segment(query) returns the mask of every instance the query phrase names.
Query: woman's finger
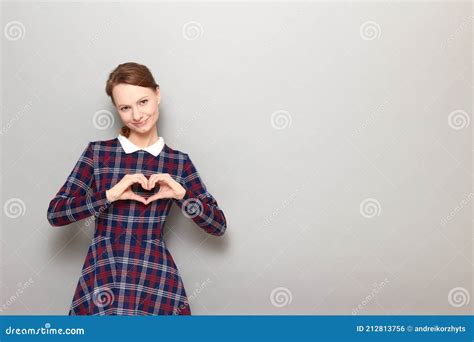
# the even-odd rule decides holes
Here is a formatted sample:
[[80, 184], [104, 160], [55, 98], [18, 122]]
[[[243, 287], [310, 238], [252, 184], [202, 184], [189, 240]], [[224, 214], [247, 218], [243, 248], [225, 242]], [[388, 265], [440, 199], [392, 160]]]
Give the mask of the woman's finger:
[[154, 175], [151, 175], [148, 181], [148, 182], [150, 189], [153, 189], [155, 186], [156, 182], [155, 178], [156, 179], [157, 174], [152, 174]]
[[137, 174], [131, 174], [129, 177], [127, 185], [130, 186], [136, 183], [140, 183], [143, 188], [146, 189], [147, 189], [148, 185], [148, 181], [144, 175], [139, 173], [135, 173]]
[[144, 204], [147, 204], [147, 200], [141, 196], [138, 195], [134, 193], [131, 194], [131, 199], [137, 201], [138, 201]]
[[165, 184], [169, 186], [173, 191], [177, 191], [180, 189], [181, 185], [170, 176], [165, 176], [157, 180], [158, 183]]
[[138, 176], [141, 182], [142, 187], [147, 190], [149, 190], [149, 180], [142, 174], [138, 174]]
[[160, 173], [162, 174], [155, 174], [153, 178], [153, 188], [156, 184], [157, 183], [166, 184], [171, 186], [172, 182], [172, 179], [168, 176], [170, 175], [166, 174]]
[[162, 193], [159, 192], [147, 198], [148, 203], [149, 203], [156, 200], [160, 199], [165, 198]]
[[170, 185], [170, 179], [168, 176], [170, 175], [163, 173], [156, 173], [158, 174], [153, 174], [150, 178], [150, 184], [151, 188], [154, 188], [156, 185], [156, 183], [166, 184]]

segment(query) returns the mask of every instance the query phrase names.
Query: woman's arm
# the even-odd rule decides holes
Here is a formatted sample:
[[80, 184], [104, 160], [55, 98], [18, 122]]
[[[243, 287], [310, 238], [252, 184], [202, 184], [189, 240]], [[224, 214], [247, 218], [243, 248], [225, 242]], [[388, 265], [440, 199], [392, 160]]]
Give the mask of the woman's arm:
[[67, 179], [54, 198], [50, 201], [47, 213], [47, 219], [52, 226], [63, 226], [93, 215], [98, 216], [109, 207], [111, 202], [107, 199], [105, 190], [99, 191], [97, 189], [94, 176], [94, 171], [92, 142], [89, 142]]
[[185, 158], [182, 177], [182, 185], [186, 191], [182, 199], [175, 199], [175, 201], [184, 214], [190, 218], [199, 226], [204, 229], [207, 233], [218, 236], [223, 235], [226, 229], [226, 219], [222, 210], [218, 207], [218, 203], [214, 198], [207, 190], [188, 154], [185, 154]]

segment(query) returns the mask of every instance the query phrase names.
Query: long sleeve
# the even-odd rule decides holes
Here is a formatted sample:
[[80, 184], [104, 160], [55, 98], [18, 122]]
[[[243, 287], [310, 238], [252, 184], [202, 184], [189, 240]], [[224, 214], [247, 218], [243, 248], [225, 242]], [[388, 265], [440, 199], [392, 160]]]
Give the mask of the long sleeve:
[[108, 208], [111, 203], [107, 199], [105, 190], [98, 191], [95, 181], [94, 174], [93, 151], [93, 143], [89, 142], [67, 179], [54, 198], [50, 201], [47, 213], [47, 219], [52, 226], [63, 226], [93, 215], [96, 217]]
[[207, 190], [188, 154], [185, 154], [185, 159], [183, 169], [181, 185], [185, 188], [186, 192], [181, 200], [174, 199], [178, 206], [182, 211], [184, 215], [190, 218], [200, 227], [210, 234], [218, 236], [223, 235], [226, 230], [226, 219], [224, 213], [219, 207], [217, 202], [213, 196]]

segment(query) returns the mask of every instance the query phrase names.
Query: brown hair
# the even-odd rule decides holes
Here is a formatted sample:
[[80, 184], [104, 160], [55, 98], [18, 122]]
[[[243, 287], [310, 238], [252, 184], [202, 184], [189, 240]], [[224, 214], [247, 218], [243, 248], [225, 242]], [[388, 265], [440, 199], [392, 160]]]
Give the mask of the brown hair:
[[[112, 91], [115, 86], [122, 83], [144, 87], [149, 87], [155, 91], [160, 86], [155, 81], [153, 76], [149, 69], [144, 65], [132, 62], [129, 62], [120, 64], [110, 73], [106, 84], [105, 91], [110, 97], [115, 106], [115, 102], [113, 98]], [[119, 133], [129, 138], [130, 130], [127, 126], [122, 126]]]

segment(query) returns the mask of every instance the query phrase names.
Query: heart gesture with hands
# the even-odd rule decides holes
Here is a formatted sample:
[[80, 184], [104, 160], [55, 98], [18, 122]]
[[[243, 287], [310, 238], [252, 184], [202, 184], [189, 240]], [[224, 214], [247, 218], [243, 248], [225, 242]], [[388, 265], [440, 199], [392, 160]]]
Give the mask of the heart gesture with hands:
[[[111, 202], [118, 200], [133, 200], [138, 201], [146, 205], [156, 200], [166, 198], [172, 198], [180, 200], [184, 197], [186, 190], [167, 173], [158, 173], [151, 175], [148, 180], [142, 173], [137, 173], [135, 174], [127, 174], [116, 184], [110, 189], [106, 191], [106, 197]], [[157, 183], [160, 187], [158, 192], [146, 198], [135, 193], [132, 189], [132, 185], [138, 183], [146, 190], [151, 190], [155, 188]]]

